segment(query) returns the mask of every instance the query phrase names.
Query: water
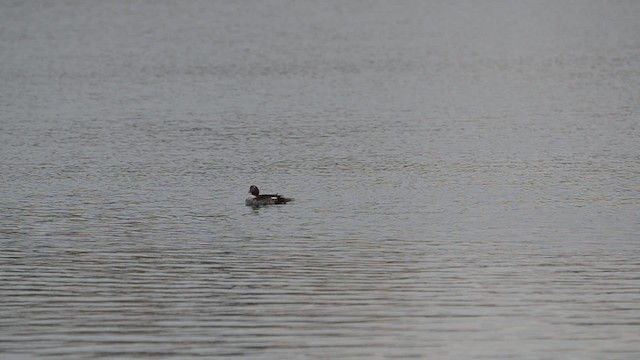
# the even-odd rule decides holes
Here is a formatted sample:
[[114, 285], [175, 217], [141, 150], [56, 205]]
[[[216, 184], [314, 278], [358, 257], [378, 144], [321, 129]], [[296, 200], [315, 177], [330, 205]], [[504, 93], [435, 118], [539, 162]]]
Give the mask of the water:
[[[640, 4], [633, 2], [564, 1], [544, 2], [339, 2], [242, 1], [127, 2], [1, 2], [0, 7], [0, 192], [0, 359], [205, 358], [257, 358], [636, 359], [640, 354], [640, 124]], [[252, 209], [243, 205], [250, 184], [297, 199], [290, 205]]]

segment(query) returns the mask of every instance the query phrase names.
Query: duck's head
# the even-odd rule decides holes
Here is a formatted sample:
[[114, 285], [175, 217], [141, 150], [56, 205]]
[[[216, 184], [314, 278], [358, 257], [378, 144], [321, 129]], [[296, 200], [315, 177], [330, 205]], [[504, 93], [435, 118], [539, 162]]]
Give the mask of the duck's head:
[[259, 194], [259, 190], [257, 186], [253, 185], [251, 185], [250, 188], [249, 193], [257, 197]]

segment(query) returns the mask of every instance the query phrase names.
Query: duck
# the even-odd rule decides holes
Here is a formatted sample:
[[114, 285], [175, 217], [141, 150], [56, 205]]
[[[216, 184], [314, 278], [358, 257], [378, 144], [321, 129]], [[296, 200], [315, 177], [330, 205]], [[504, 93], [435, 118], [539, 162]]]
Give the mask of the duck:
[[258, 187], [254, 185], [251, 185], [249, 191], [253, 196], [246, 199], [244, 204], [247, 206], [260, 207], [258, 206], [270, 205], [285, 204], [294, 200], [293, 198], [288, 198], [278, 194], [260, 194]]

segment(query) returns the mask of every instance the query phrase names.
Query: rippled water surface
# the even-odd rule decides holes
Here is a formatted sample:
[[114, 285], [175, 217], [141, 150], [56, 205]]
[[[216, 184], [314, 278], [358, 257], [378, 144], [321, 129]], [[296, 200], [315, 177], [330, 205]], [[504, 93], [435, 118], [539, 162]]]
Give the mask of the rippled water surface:
[[[191, 1], [6, 1], [0, 6], [0, 359], [233, 358], [638, 359], [640, 353], [640, 3], [587, 1], [400, 1], [275, 1], [227, 2]], [[297, 199], [291, 204], [253, 209], [243, 205], [250, 184]]]

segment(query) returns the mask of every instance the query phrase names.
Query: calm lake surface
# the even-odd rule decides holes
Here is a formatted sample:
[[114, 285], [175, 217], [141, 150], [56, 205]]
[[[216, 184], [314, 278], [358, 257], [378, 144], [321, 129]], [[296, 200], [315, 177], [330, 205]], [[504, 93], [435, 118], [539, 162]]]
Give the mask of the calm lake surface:
[[[214, 358], [285, 359], [323, 358], [524, 359], [639, 359], [640, 351], [640, 2], [632, 1], [203, 1], [2, 1], [0, 7], [0, 359], [203, 359]], [[250, 184], [297, 199], [291, 204], [253, 209], [244, 205]]]

